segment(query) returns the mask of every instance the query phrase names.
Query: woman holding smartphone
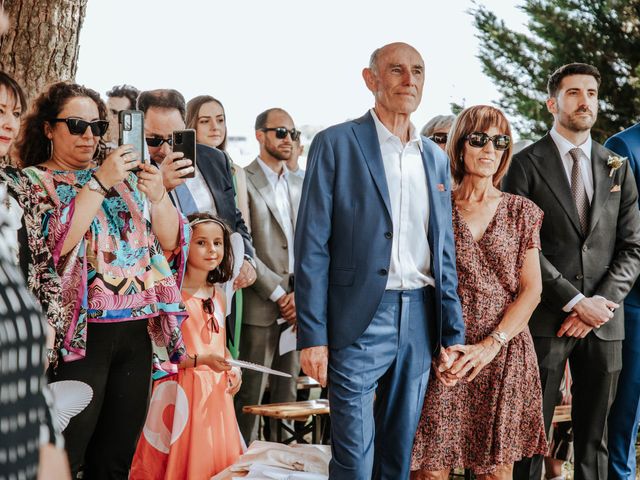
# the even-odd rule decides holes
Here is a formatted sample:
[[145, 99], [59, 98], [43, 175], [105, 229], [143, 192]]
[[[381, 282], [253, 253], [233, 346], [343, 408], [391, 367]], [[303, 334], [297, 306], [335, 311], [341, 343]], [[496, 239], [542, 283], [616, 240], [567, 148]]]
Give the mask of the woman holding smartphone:
[[[95, 91], [73, 83], [60, 82], [52, 85], [35, 100], [17, 145], [21, 169], [8, 168], [0, 173], [23, 209], [27, 238], [22, 247], [27, 251], [29, 285], [41, 304], [53, 333], [47, 356], [50, 363], [47, 373], [49, 381], [76, 380], [89, 384], [94, 396], [87, 407], [71, 420], [64, 434], [74, 479], [82, 471], [85, 478], [126, 478], [139, 434], [145, 418], [151, 375], [151, 337], [159, 344], [165, 345], [172, 362], [179, 363], [185, 354], [180, 328], [184, 308], [176, 278], [162, 251], [175, 251], [177, 255], [188, 243], [188, 227], [166, 194], [158, 168], [140, 162], [128, 144], [116, 148], [99, 165], [98, 160], [108, 126], [106, 107]], [[149, 216], [144, 216], [145, 202], [148, 202]], [[131, 172], [137, 167], [142, 168], [137, 175]]]

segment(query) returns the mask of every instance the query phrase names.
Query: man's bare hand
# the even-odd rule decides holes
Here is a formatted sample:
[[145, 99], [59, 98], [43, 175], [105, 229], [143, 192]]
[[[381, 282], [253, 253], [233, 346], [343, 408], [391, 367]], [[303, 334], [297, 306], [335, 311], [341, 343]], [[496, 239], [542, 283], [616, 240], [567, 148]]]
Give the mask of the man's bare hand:
[[460, 355], [458, 351], [453, 348], [458, 346], [454, 346], [446, 349], [445, 348], [441, 348], [439, 356], [432, 361], [432, 367], [437, 379], [441, 381], [445, 386], [450, 387], [454, 386], [459, 379], [455, 376], [450, 374], [449, 371], [453, 364]]
[[315, 346], [307, 348], [301, 350], [300, 360], [301, 368], [305, 374], [319, 382], [322, 387], [326, 387], [327, 383], [328, 351], [328, 346]]
[[577, 313], [573, 312], [565, 319], [557, 333], [558, 338], [564, 336], [570, 337], [583, 338], [594, 328], [592, 326], [588, 325], [582, 321]]
[[236, 290], [248, 287], [255, 283], [257, 276], [256, 272], [252, 265], [246, 260], [244, 260], [239, 273], [233, 284], [233, 289]]
[[582, 322], [594, 328], [597, 328], [601, 326], [611, 319], [614, 315], [612, 309], [620, 308], [618, 304], [605, 299], [601, 297], [588, 297], [581, 300], [574, 306], [572, 311], [578, 314]]
[[160, 166], [160, 170], [162, 174], [163, 182], [168, 193], [186, 181], [185, 175], [191, 174], [195, 170], [190, 159], [183, 159], [184, 154], [181, 152], [173, 152], [166, 155]]
[[295, 325], [297, 320], [296, 313], [294, 293], [291, 292], [282, 296], [278, 299], [277, 303], [280, 309], [280, 312], [283, 318], [291, 325]]

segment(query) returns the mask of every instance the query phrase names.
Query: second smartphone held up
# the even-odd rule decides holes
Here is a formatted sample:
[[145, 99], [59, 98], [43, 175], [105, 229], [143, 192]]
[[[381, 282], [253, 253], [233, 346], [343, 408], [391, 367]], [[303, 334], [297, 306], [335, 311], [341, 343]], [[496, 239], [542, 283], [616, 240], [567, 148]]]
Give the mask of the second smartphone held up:
[[[196, 160], [196, 133], [194, 129], [177, 130], [173, 132], [172, 136], [173, 152], [181, 152], [184, 154], [183, 159], [188, 159], [192, 161], [192, 165], [194, 168], [193, 172], [183, 176], [183, 178], [192, 178], [195, 176]], [[187, 166], [182, 168], [188, 168]]]

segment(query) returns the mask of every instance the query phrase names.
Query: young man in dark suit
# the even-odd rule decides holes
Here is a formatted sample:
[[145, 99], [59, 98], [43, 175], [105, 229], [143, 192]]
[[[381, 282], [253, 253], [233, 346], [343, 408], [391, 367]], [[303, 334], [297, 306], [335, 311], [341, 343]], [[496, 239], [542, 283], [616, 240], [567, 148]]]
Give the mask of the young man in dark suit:
[[[554, 118], [553, 128], [548, 134], [515, 156], [504, 182], [504, 190], [531, 198], [545, 212], [541, 233], [542, 251], [540, 257], [543, 280], [542, 300], [529, 322], [538, 358], [542, 385], [545, 428], [549, 430], [565, 365], [568, 358], [573, 379], [572, 419], [574, 428], [575, 479], [607, 479], [607, 451], [606, 444], [607, 418], [615, 393], [617, 380], [622, 366], [621, 352], [624, 335], [624, 312], [619, 306], [631, 289], [640, 269], [640, 215], [637, 204], [638, 194], [633, 174], [627, 163], [616, 161], [613, 153], [591, 139], [590, 131], [597, 118], [600, 73], [591, 65], [572, 63], [559, 68], [549, 78], [547, 108]], [[515, 478], [540, 479], [541, 458], [523, 460], [516, 465]]]

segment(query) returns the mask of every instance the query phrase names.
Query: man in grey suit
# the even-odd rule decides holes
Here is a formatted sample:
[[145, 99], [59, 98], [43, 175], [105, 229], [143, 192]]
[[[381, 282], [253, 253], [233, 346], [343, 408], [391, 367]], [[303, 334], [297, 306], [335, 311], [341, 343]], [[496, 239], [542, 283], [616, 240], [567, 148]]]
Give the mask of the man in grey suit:
[[[254, 285], [245, 291], [243, 327], [240, 343], [240, 359], [268, 366], [292, 374], [292, 379], [274, 376], [269, 377], [270, 398], [273, 403], [296, 401], [296, 378], [300, 369], [298, 352], [294, 350], [281, 356], [278, 350], [281, 331], [296, 323], [296, 314], [293, 290], [293, 252], [294, 230], [301, 193], [303, 180], [287, 171], [286, 162], [292, 154], [293, 143], [299, 139], [300, 132], [295, 129], [293, 121], [287, 111], [273, 107], [257, 116], [255, 124], [256, 137], [260, 145], [260, 154], [246, 169], [248, 199], [258, 278]], [[244, 370], [242, 387], [235, 399], [236, 411], [241, 431], [248, 444], [258, 437], [258, 416], [242, 414], [242, 406], [260, 403], [267, 383], [267, 376], [250, 370]], [[275, 437], [275, 422], [271, 426], [271, 432]], [[281, 317], [285, 322], [277, 322]]]
[[[619, 162], [615, 154], [591, 139], [590, 130], [597, 117], [600, 74], [592, 65], [573, 63], [559, 68], [549, 78], [547, 108], [554, 118], [553, 128], [548, 135], [516, 154], [504, 182], [505, 190], [531, 198], [545, 213], [541, 231], [542, 250], [540, 255], [543, 284], [542, 300], [529, 322], [538, 358], [542, 385], [545, 428], [549, 429], [565, 364], [569, 360], [573, 380], [572, 397], [576, 479], [607, 479], [607, 418], [614, 396], [622, 362], [621, 351], [624, 334], [624, 310], [618, 308], [632, 287], [640, 269], [640, 214], [638, 210], [638, 194], [632, 171], [626, 162]], [[519, 479], [540, 479], [541, 457], [517, 462], [514, 474]]]

